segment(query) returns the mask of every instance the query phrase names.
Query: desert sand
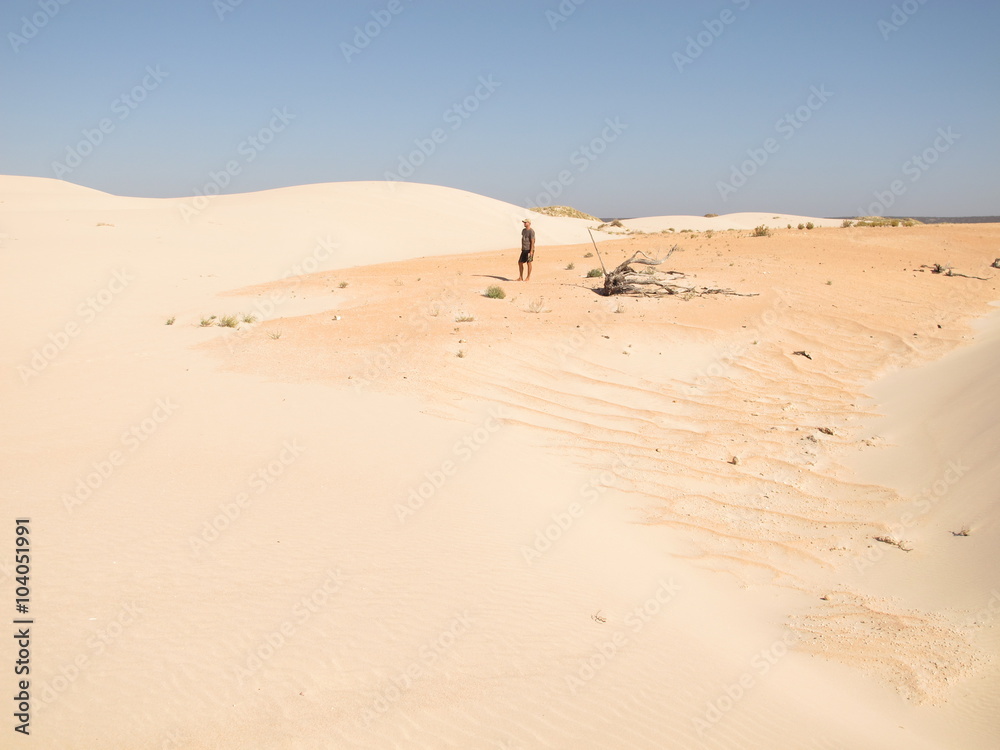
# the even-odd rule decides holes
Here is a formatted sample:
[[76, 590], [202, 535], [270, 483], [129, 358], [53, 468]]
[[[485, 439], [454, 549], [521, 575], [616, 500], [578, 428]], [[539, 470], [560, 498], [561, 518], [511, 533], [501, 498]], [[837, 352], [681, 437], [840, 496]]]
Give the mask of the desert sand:
[[[1000, 570], [997, 562], [1000, 333], [996, 225], [840, 228], [780, 229], [763, 238], [746, 230], [784, 214], [735, 215], [703, 228], [693, 216], [626, 221], [635, 231], [695, 230], [684, 234], [597, 235], [599, 259], [583, 221], [543, 216], [485, 197], [425, 184], [339, 183], [203, 199], [128, 199], [42, 178], [1, 177], [0, 222], [8, 345], [4, 347], [3, 500], [11, 543], [15, 518], [31, 518], [31, 736], [17, 741], [33, 748], [816, 748], [994, 749], [1000, 740]], [[589, 269], [617, 264], [638, 250], [659, 258], [677, 244], [666, 265], [696, 283], [756, 296], [602, 297]], [[519, 221], [530, 215], [539, 238], [531, 283], [515, 282]], [[5, 596], [14, 599], [13, 558], [2, 557]], [[0, 656], [10, 666], [18, 655], [7, 637]], [[951, 264], [953, 275], [930, 272], [934, 263]]]

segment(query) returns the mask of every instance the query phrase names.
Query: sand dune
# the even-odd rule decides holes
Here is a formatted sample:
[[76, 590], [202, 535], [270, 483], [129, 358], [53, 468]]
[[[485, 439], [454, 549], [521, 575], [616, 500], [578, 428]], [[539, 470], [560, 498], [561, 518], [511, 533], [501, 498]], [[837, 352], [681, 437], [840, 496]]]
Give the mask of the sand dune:
[[751, 230], [762, 225], [773, 229], [784, 228], [789, 224], [796, 228], [799, 224], [811, 223], [817, 227], [841, 227], [842, 219], [830, 219], [764, 212], [741, 212], [712, 217], [696, 216], [663, 216], [636, 218], [622, 221], [624, 227], [633, 231], [658, 232], [671, 229], [680, 232], [686, 229], [697, 231]]
[[[32, 614], [41, 633], [33, 668], [33, 738], [37, 747], [302, 748], [348, 747], [579, 748], [993, 748], [1000, 682], [996, 542], [996, 325], [971, 323], [998, 297], [992, 262], [1000, 228], [990, 225], [784, 230], [764, 239], [737, 233], [670, 238], [684, 247], [668, 263], [697, 281], [759, 296], [608, 300], [595, 294], [587, 222], [533, 215], [540, 243], [531, 284], [513, 282], [521, 208], [441, 187], [368, 183], [307, 186], [198, 202], [119, 198], [51, 181], [3, 177], [0, 182], [6, 318], [17, 320], [5, 348], [4, 495], [11, 516], [31, 515], [36, 553]], [[662, 236], [602, 240], [600, 255], [609, 266], [636, 251], [664, 253]], [[198, 323], [228, 313], [256, 315], [232, 329]], [[987, 281], [928, 272], [936, 261]], [[482, 296], [495, 283], [508, 293], [502, 301]]]

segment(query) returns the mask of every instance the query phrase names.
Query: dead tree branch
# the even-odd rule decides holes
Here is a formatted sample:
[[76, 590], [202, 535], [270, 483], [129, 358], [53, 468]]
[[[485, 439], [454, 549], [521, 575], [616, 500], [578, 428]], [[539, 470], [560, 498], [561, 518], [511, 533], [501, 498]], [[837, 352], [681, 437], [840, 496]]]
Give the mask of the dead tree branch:
[[[716, 294], [738, 296], [758, 296], [753, 293], [749, 294], [716, 287], [706, 287], [690, 286], [676, 282], [686, 278], [686, 274], [678, 271], [663, 271], [653, 268], [662, 264], [674, 253], [683, 250], [675, 244], [662, 259], [653, 259], [641, 251], [636, 251], [633, 256], [605, 274], [604, 289], [605, 296], [617, 295], [649, 296], [670, 295], [699, 296]], [[636, 270], [632, 265], [644, 265], [648, 268], [642, 272]]]

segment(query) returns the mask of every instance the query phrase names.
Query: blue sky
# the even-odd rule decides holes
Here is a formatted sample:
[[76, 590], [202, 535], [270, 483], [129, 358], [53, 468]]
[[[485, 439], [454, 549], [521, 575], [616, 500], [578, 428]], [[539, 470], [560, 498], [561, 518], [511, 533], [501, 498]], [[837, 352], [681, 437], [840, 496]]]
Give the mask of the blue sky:
[[475, 2], [406, 0], [344, 2], [239, 0], [5, 0], [0, 11], [0, 93], [3, 103], [0, 173], [55, 177], [120, 195], [166, 197], [253, 191], [306, 183], [400, 178], [460, 188], [520, 205], [567, 204], [604, 217], [764, 210], [817, 215], [1000, 215], [997, 172], [1000, 167], [1000, 4], [994, 0], [812, 1], [719, 0], [687, 3], [595, 0]]

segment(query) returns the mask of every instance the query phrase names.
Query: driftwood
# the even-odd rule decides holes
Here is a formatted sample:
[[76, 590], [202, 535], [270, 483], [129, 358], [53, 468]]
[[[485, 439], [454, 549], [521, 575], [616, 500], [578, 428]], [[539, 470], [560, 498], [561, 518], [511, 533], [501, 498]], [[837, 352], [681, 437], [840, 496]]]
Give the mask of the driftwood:
[[936, 263], [932, 265], [921, 265], [920, 268], [927, 268], [934, 274], [941, 274], [947, 276], [955, 276], [985, 281], [989, 280], [985, 278], [976, 276], [972, 276], [954, 271], [950, 266], [949, 266]]
[[[606, 296], [617, 295], [653, 296], [662, 295], [674, 295], [697, 296], [718, 294], [740, 296], [758, 296], [723, 288], [690, 286], [679, 282], [686, 278], [686, 274], [678, 271], [662, 271], [652, 268], [663, 264], [673, 253], [682, 250], [675, 244], [662, 259], [652, 259], [641, 251], [636, 251], [633, 256], [605, 274], [603, 292]], [[644, 272], [635, 270], [633, 265], [645, 265], [648, 269]]]

